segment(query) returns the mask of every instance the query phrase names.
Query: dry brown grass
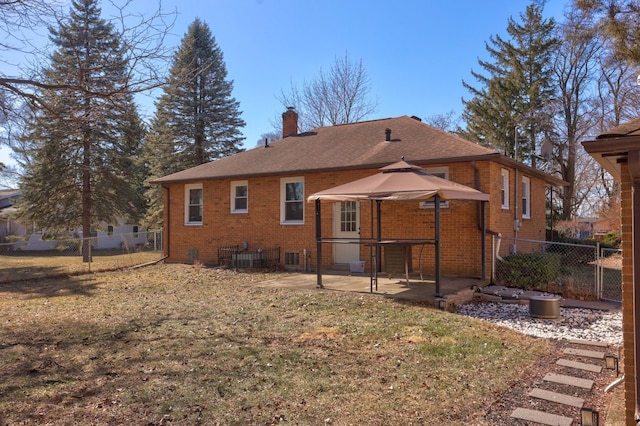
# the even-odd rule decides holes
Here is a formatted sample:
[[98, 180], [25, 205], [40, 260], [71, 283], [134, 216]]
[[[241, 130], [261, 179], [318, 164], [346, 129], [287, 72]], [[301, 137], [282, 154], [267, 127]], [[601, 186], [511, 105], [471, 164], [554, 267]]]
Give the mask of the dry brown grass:
[[518, 379], [519, 374], [543, 354], [549, 343], [422, 305], [366, 294], [268, 289], [251, 284], [272, 276], [179, 265], [158, 265], [140, 269], [0, 285], [0, 321], [0, 424], [63, 424], [130, 425], [175, 424], [266, 425], [279, 423], [303, 425], [480, 424], [486, 406]]
[[82, 254], [51, 251], [10, 252], [0, 254], [0, 283], [28, 279], [55, 277], [85, 273], [121, 269], [153, 261], [161, 258], [162, 253], [149, 251], [145, 252], [124, 252], [117, 250], [102, 250], [93, 252], [91, 262], [83, 262]]

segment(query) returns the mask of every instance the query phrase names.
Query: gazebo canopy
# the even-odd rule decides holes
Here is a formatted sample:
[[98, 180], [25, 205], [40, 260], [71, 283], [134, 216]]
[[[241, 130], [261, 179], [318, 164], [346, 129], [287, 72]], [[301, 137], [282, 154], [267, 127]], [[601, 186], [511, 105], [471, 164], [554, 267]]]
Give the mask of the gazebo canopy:
[[403, 160], [380, 169], [380, 173], [312, 194], [308, 197], [308, 201], [323, 200], [343, 201], [356, 200], [424, 200], [432, 198], [437, 194], [442, 200], [466, 200], [489, 201], [489, 195], [472, 188], [429, 174], [423, 169]]
[[[429, 174], [423, 169], [407, 162], [403, 160], [380, 169], [380, 173], [312, 194], [307, 198], [308, 202], [315, 201], [316, 205], [316, 230], [318, 271], [317, 286], [322, 288], [322, 274], [320, 265], [322, 260], [321, 251], [322, 241], [320, 219], [320, 204], [321, 200], [340, 201], [350, 201], [369, 200], [379, 202], [389, 200], [420, 200], [435, 199], [435, 235], [434, 242], [435, 246], [436, 296], [440, 297], [440, 253], [439, 204], [440, 200], [473, 200], [485, 202], [489, 201], [489, 195], [475, 189]], [[484, 267], [485, 245], [483, 228], [482, 233], [482, 262]], [[380, 241], [380, 214], [377, 214], [378, 232], [377, 240]], [[372, 275], [372, 280], [377, 280], [377, 269]], [[482, 209], [482, 222], [484, 228], [484, 209]]]

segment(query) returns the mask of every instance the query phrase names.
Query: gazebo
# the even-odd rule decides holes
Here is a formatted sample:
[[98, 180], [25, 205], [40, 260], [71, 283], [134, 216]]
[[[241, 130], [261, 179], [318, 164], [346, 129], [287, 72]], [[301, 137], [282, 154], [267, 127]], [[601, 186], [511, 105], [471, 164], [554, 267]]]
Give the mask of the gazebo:
[[[315, 210], [317, 254], [317, 287], [322, 288], [322, 248], [323, 240], [321, 232], [321, 201], [357, 201], [370, 200], [371, 203], [376, 202], [377, 220], [377, 235], [370, 245], [377, 246], [384, 244], [393, 244], [394, 241], [383, 241], [381, 237], [380, 210], [381, 201], [434, 200], [434, 217], [435, 228], [433, 242], [435, 246], [435, 297], [441, 297], [440, 288], [440, 200], [474, 200], [482, 202], [481, 214], [482, 234], [482, 278], [485, 278], [486, 243], [485, 236], [486, 227], [485, 220], [484, 203], [489, 201], [489, 195], [470, 187], [463, 185], [429, 174], [423, 169], [403, 160], [380, 169], [380, 173], [312, 194], [308, 197], [307, 202], [315, 201]], [[380, 252], [376, 250], [376, 267], [372, 269], [372, 283], [374, 275], [377, 283], [377, 274], [380, 262]], [[408, 244], [411, 242], [395, 241], [400, 244]], [[373, 223], [373, 207], [371, 211]]]

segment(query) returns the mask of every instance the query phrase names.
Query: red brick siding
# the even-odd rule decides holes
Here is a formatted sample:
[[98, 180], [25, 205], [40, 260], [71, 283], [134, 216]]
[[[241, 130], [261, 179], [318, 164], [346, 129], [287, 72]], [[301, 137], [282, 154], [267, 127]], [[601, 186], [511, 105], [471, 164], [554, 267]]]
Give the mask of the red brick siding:
[[[197, 248], [201, 262], [217, 263], [217, 248], [223, 246], [248, 243], [250, 248], [281, 246], [281, 261], [284, 261], [284, 252], [298, 252], [302, 257], [303, 249], [307, 250], [311, 267], [315, 268], [316, 260], [315, 223], [315, 204], [305, 202], [305, 225], [281, 225], [280, 220], [280, 194], [281, 176], [248, 178], [248, 214], [230, 214], [230, 180], [203, 181], [203, 225], [187, 227], [184, 223], [184, 184], [168, 184], [167, 215], [169, 251], [169, 262], [187, 262], [187, 250]], [[481, 276], [481, 239], [478, 202], [451, 200], [448, 208], [441, 208], [441, 272], [453, 276]], [[475, 188], [476, 181], [481, 182], [479, 190], [490, 193], [491, 200], [486, 208], [487, 227], [508, 236], [513, 236], [513, 210], [503, 211], [500, 207], [500, 164], [485, 161], [474, 163], [457, 163], [448, 165], [450, 180]], [[382, 238], [423, 238], [430, 239], [434, 237], [434, 209], [420, 209], [418, 201], [395, 202], [389, 201], [381, 203]], [[340, 172], [309, 173], [303, 176], [305, 184], [304, 199], [313, 193], [377, 173], [379, 170], [355, 170]], [[544, 238], [544, 213], [534, 210], [544, 205], [544, 183], [531, 177], [532, 207], [532, 220], [523, 220], [519, 236], [525, 235], [529, 238]], [[331, 237], [333, 232], [333, 202], [321, 202], [322, 237]], [[361, 238], [371, 238], [371, 202], [361, 202]], [[433, 246], [426, 246], [422, 258], [422, 271], [427, 274], [434, 273]], [[333, 264], [332, 244], [323, 244], [323, 265]], [[487, 275], [491, 272], [491, 237], [487, 235]], [[417, 271], [420, 251], [416, 246], [413, 251], [413, 269]], [[362, 247], [361, 260], [369, 260], [369, 248]], [[514, 171], [510, 170], [512, 193]], [[302, 177], [302, 175], [290, 175], [285, 177]], [[511, 194], [510, 203], [516, 202]]]
[[623, 325], [623, 340], [625, 403], [625, 417], [627, 425], [635, 425], [634, 416], [636, 395], [634, 351], [634, 318], [633, 307], [634, 303], [633, 286], [633, 244], [632, 214], [633, 210], [632, 199], [632, 182], [626, 165], [621, 166], [621, 201], [622, 223], [622, 249], [624, 254], [623, 258], [622, 279], [622, 303]]
[[[490, 211], [488, 227], [491, 231], [499, 233], [504, 237], [510, 239], [514, 238], [536, 240], [545, 240], [546, 236], [545, 230], [546, 222], [546, 194], [545, 183], [540, 179], [520, 171], [516, 173], [515, 169], [507, 167], [497, 163], [491, 163], [490, 189], [491, 193]], [[521, 189], [523, 176], [529, 177], [530, 181], [531, 200], [530, 205], [531, 210], [529, 219], [522, 217], [522, 194]], [[509, 209], [503, 209], [501, 205], [501, 177], [502, 169], [507, 169], [509, 173]], [[508, 244], [501, 244], [501, 255], [508, 255]], [[516, 234], [514, 230], [514, 220], [517, 216], [520, 221], [520, 226]], [[518, 187], [517, 191], [518, 195], [516, 200], [516, 183]], [[517, 215], [515, 208], [517, 202]]]

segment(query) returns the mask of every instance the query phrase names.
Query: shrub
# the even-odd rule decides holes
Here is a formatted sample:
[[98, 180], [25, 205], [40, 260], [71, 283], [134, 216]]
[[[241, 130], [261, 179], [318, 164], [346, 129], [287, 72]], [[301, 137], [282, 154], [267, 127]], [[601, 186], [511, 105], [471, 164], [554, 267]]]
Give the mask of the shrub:
[[498, 279], [504, 282], [508, 285], [526, 290], [537, 289], [545, 289], [548, 284], [556, 280], [559, 276], [561, 264], [561, 256], [551, 253], [519, 253], [505, 257], [503, 262], [498, 269]]
[[620, 247], [621, 242], [621, 238], [619, 234], [615, 231], [611, 231], [605, 235], [601, 243], [601, 247], [603, 246], [609, 248], [616, 248]]

